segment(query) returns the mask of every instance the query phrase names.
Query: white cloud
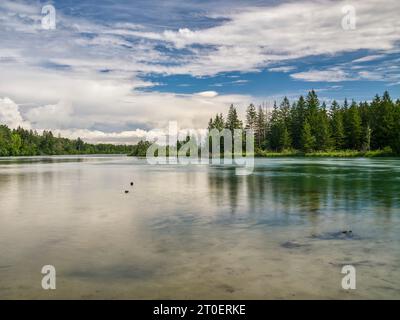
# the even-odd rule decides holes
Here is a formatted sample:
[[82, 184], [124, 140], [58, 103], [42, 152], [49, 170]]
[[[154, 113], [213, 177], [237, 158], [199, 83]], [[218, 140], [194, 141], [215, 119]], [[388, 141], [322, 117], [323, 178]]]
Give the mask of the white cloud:
[[286, 73], [294, 70], [295, 69], [297, 68], [293, 66], [281, 66], [283, 67], [279, 67], [269, 68], [268, 71], [273, 72], [282, 72]]
[[21, 126], [27, 129], [31, 128], [28, 122], [24, 121], [19, 110], [19, 109], [18, 105], [14, 103], [11, 99], [7, 98], [1, 98], [0, 96], [0, 124], [4, 124], [12, 128], [16, 128], [19, 126]]
[[61, 101], [54, 105], [50, 105], [42, 106], [30, 109], [25, 115], [26, 118], [31, 124], [38, 125], [42, 128], [65, 128], [77, 126], [79, 122], [79, 119], [73, 117], [74, 110], [73, 109], [72, 104], [64, 101]]
[[378, 81], [383, 80], [383, 78], [382, 74], [376, 72], [366, 71], [361, 71], [357, 73], [359, 74], [359, 76], [363, 79], [367, 80]]
[[359, 63], [372, 61], [385, 57], [385, 55], [368, 55], [370, 56], [366, 56], [352, 61], [354, 63]]
[[[234, 71], [255, 72], [266, 67], [292, 63], [288, 60], [324, 54], [331, 55], [363, 49], [380, 52], [357, 60], [352, 63], [371, 61], [382, 55], [397, 52], [396, 44], [400, 39], [400, 23], [398, 17], [400, 2], [396, 0], [386, 0], [383, 6], [379, 0], [352, 1], [357, 13], [357, 30], [345, 31], [340, 26], [342, 16], [341, 7], [345, 2], [323, 0], [290, 2], [276, 5], [245, 8], [237, 10], [219, 7], [217, 15], [211, 12], [210, 16], [223, 18], [219, 25], [207, 28], [193, 30], [187, 29], [153, 31], [141, 25], [129, 24], [102, 25], [57, 12], [57, 30], [47, 32], [40, 29], [40, 3], [2, 0], [0, 4], [0, 69], [0, 97], [10, 97], [0, 101], [0, 121], [14, 127], [21, 124], [43, 129], [60, 129], [67, 134], [78, 134], [89, 139], [107, 141], [130, 138], [143, 133], [140, 128], [161, 128], [169, 120], [177, 120], [183, 128], [200, 128], [205, 127], [211, 114], [225, 111], [231, 103], [238, 105], [241, 113], [247, 104], [255, 99], [248, 95], [222, 94], [212, 91], [183, 95], [171, 93], [141, 92], [139, 88], [155, 85], [139, 76], [151, 73], [174, 74], [188, 74], [192, 76], [205, 76]], [[385, 71], [368, 70], [362, 66], [354, 75], [348, 69], [328, 67], [324, 70], [312, 70], [291, 74], [293, 78], [306, 81], [326, 81], [335, 82], [360, 78], [374, 80]], [[291, 72], [291, 66], [280, 66], [268, 69], [273, 72]], [[174, 55], [157, 49], [160, 44], [173, 49]], [[390, 80], [394, 83], [398, 82], [398, 77], [391, 75]], [[34, 107], [27, 108], [21, 105], [26, 102]], [[235, 83], [242, 83], [247, 80], [239, 80]]]
[[[227, 13], [222, 13], [218, 16], [227, 20], [220, 25], [206, 29], [194, 30], [184, 28], [177, 31], [167, 30], [161, 33], [138, 31], [133, 33], [137, 36], [158, 41], [170, 42], [177, 48], [188, 48], [193, 45], [213, 46], [211, 50], [194, 50], [194, 58], [181, 68], [193, 74], [200, 75], [208, 75], [226, 71], [244, 71], [255, 70], [272, 62], [281, 61], [315, 55], [329, 55], [363, 49], [372, 50], [390, 51], [394, 49], [396, 42], [400, 40], [400, 24], [397, 13], [400, 12], [400, 2], [396, 0], [387, 0], [383, 7], [378, 0], [353, 1], [352, 5], [356, 8], [357, 22], [357, 29], [349, 31], [342, 29], [341, 24], [343, 18], [342, 7], [348, 2], [323, 0], [321, 1], [298, 1], [272, 6], [267, 6], [243, 9], [239, 12]], [[171, 72], [179, 70], [172, 68]]]
[[215, 91], [203, 91], [205, 92], [201, 92], [197, 93], [197, 95], [202, 97], [209, 98], [213, 98], [217, 96], [219, 94]]
[[[54, 130], [53, 134], [74, 139], [85, 137], [85, 141], [89, 143], [100, 143], [123, 144], [134, 144], [141, 140], [154, 141], [162, 145], [166, 143], [166, 138], [167, 140], [169, 135], [167, 127], [162, 129], [143, 130], [139, 129], [128, 131], [106, 133], [98, 130], [77, 129], [59, 130]], [[202, 129], [184, 128], [178, 127], [178, 135], [179, 139], [183, 140], [187, 134], [195, 135], [198, 141], [203, 141], [207, 133], [207, 129]]]
[[353, 80], [346, 72], [340, 69], [336, 68], [335, 69], [323, 70], [313, 70], [302, 72], [291, 74], [291, 77], [298, 80], [301, 80], [313, 82], [337, 82]]

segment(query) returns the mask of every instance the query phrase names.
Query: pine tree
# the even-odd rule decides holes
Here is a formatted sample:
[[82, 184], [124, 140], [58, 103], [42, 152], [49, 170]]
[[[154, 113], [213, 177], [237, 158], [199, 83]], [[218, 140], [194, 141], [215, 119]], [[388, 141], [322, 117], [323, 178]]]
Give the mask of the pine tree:
[[326, 106], [325, 101], [322, 105], [322, 106], [318, 112], [317, 117], [318, 121], [317, 121], [315, 133], [316, 143], [316, 149], [319, 150], [325, 150], [329, 149], [331, 144], [330, 135], [329, 121], [328, 116], [326, 110]]
[[[315, 138], [317, 137], [318, 133], [319, 124], [320, 118], [319, 110], [320, 104], [318, 97], [315, 91], [313, 90], [308, 93], [306, 100], [306, 119], [310, 126], [312, 135]], [[313, 150], [318, 149], [317, 140], [317, 139], [314, 139], [314, 144], [312, 147]]]
[[246, 112], [246, 129], [255, 130], [256, 126], [257, 118], [257, 114], [255, 106], [252, 104], [250, 104], [247, 109]]
[[231, 105], [229, 109], [225, 125], [225, 129], [226, 128], [232, 131], [232, 135], [234, 129], [240, 129], [242, 128], [242, 124], [240, 120], [239, 119], [236, 108], [232, 105]]
[[280, 111], [281, 117], [284, 122], [285, 125], [289, 132], [290, 125], [291, 121], [291, 114], [290, 110], [291, 108], [290, 103], [287, 97], [285, 96], [280, 106]]
[[291, 128], [293, 141], [292, 142], [294, 148], [298, 150], [302, 149], [301, 148], [301, 135], [305, 119], [306, 102], [302, 95], [299, 99], [296, 104], [295, 102], [291, 110]]
[[301, 147], [302, 151], [307, 152], [309, 152], [313, 150], [315, 143], [315, 138], [312, 134], [311, 126], [310, 125], [308, 121], [309, 120], [305, 120], [302, 131], [301, 136]]
[[372, 131], [369, 125], [368, 125], [363, 128], [362, 143], [362, 150], [364, 151], [368, 151], [370, 150], [371, 140], [371, 135]]
[[268, 144], [269, 148], [273, 150], [277, 150], [279, 149], [280, 141], [280, 135], [279, 120], [280, 122], [279, 111], [276, 102], [274, 102], [274, 106], [273, 109], [269, 123], [267, 136]]
[[331, 137], [332, 143], [334, 148], [338, 150], [342, 149], [344, 145], [344, 141], [345, 137], [343, 123], [343, 115], [339, 105], [336, 101], [332, 102], [330, 117]]
[[281, 151], [288, 149], [291, 147], [291, 139], [288, 131], [284, 123], [282, 122], [281, 122], [279, 130], [279, 141], [278, 150]]
[[361, 147], [361, 138], [362, 132], [361, 119], [357, 105], [353, 100], [351, 107], [345, 110], [345, 119], [346, 141], [346, 147], [349, 149], [359, 150]]
[[266, 113], [261, 105], [258, 108], [258, 110], [256, 120], [256, 143], [259, 148], [263, 147], [266, 136], [266, 125], [267, 117]]
[[222, 113], [221, 114], [217, 114], [214, 120], [213, 124], [213, 128], [218, 129], [220, 131], [222, 131], [224, 129], [225, 125]]
[[212, 118], [211, 117], [208, 123], [208, 131], [211, 131], [214, 127], [214, 123]]

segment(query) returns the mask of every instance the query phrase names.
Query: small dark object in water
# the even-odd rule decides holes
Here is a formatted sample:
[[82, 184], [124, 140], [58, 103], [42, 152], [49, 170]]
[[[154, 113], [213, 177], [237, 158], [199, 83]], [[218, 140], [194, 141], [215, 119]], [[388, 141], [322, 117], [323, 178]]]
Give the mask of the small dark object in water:
[[344, 240], [348, 239], [359, 240], [361, 239], [360, 236], [356, 235], [351, 231], [353, 230], [342, 230], [344, 231], [331, 232], [320, 234], [314, 234], [310, 237], [322, 240]]
[[288, 249], [294, 249], [304, 247], [308, 247], [308, 244], [302, 244], [295, 241], [289, 241], [282, 243], [281, 246]]
[[129, 193], [129, 191], [127, 190], [125, 190], [125, 194]]
[[135, 184], [132, 182], [130, 182], [130, 185], [133, 186]]

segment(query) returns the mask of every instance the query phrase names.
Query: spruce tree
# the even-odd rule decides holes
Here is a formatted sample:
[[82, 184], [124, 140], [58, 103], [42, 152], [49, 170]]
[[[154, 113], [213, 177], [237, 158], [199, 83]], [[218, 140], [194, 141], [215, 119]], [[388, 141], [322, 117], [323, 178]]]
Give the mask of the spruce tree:
[[232, 105], [231, 105], [229, 109], [225, 125], [225, 129], [226, 128], [232, 131], [232, 135], [233, 134], [233, 130], [242, 128], [242, 124], [238, 116], [236, 108]]
[[300, 96], [300, 97], [296, 104], [295, 102], [291, 110], [291, 123], [292, 139], [293, 139], [292, 143], [294, 148], [298, 150], [302, 149], [301, 148], [301, 135], [305, 119], [306, 102], [303, 96]]
[[348, 149], [359, 150], [361, 146], [362, 126], [361, 119], [357, 105], [355, 101], [353, 101], [350, 107], [345, 110], [345, 122], [346, 146]]
[[310, 125], [307, 119], [304, 123], [303, 126], [301, 136], [301, 147], [302, 151], [307, 152], [309, 152], [313, 150], [315, 143], [315, 138], [312, 134], [311, 126]]
[[248, 129], [255, 130], [256, 126], [257, 118], [257, 114], [255, 106], [252, 104], [250, 104], [247, 109], [246, 112], [246, 129]]
[[267, 128], [266, 120], [267, 122], [267, 117], [266, 113], [261, 105], [258, 108], [258, 110], [256, 120], [256, 143], [259, 148], [263, 148], [265, 139], [266, 137], [266, 126]]
[[331, 138], [332, 144], [335, 149], [338, 150], [342, 149], [344, 146], [344, 141], [345, 137], [343, 123], [343, 116], [342, 112], [338, 103], [334, 100], [332, 103], [330, 115]]

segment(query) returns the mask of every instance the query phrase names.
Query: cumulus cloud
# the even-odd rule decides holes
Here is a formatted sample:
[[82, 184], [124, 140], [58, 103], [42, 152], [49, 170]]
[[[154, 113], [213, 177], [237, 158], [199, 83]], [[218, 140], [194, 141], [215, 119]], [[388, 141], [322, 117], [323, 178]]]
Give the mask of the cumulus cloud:
[[[123, 144], [135, 144], [141, 140], [145, 140], [157, 143], [164, 146], [169, 139], [170, 133], [167, 127], [164, 128], [160, 128], [148, 130], [143, 130], [139, 129], [127, 131], [115, 132], [105, 132], [97, 130], [79, 129], [54, 130], [54, 134], [59, 134], [62, 136], [74, 139], [85, 137], [85, 141], [91, 143], [100, 143]], [[196, 137], [197, 141], [203, 142], [207, 134], [207, 129], [199, 129], [178, 127], [178, 139], [184, 140], [187, 134]]]
[[12, 128], [16, 128], [19, 126], [21, 126], [28, 129], [30, 128], [30, 124], [22, 118], [18, 105], [15, 103], [10, 99], [6, 97], [7, 98], [0, 98], [0, 124], [4, 124]]
[[389, 51], [394, 49], [396, 42], [400, 40], [400, 23], [396, 12], [400, 12], [400, 2], [396, 0], [388, 0], [383, 7], [378, 0], [353, 1], [352, 4], [356, 10], [357, 24], [355, 30], [344, 30], [341, 26], [341, 22], [344, 17], [341, 8], [349, 3], [343, 1], [300, 1], [285, 3], [279, 5], [242, 9], [238, 12], [221, 14], [217, 17], [226, 19], [225, 23], [205, 29], [193, 30], [182, 28], [177, 31], [169, 30], [160, 33], [139, 31], [133, 33], [137, 36], [153, 40], [170, 42], [177, 48], [183, 48], [195, 45], [213, 46], [213, 50], [196, 50], [194, 58], [184, 67], [191, 72], [199, 75], [214, 74], [219, 72], [236, 70], [241, 71], [254, 70], [269, 63], [314, 55], [335, 54], [363, 49]]
[[[258, 72], [267, 68], [272, 72], [291, 72], [295, 67], [283, 65], [290, 64], [296, 59], [318, 55], [330, 56], [364, 49], [372, 53], [348, 63], [360, 64], [358, 69], [327, 67], [317, 70], [315, 66], [309, 70], [293, 73], [290, 77], [303, 81], [320, 81], [337, 82], [355, 79], [373, 80], [384, 78], [396, 84], [399, 80], [398, 69], [390, 69], [390, 65], [382, 65], [383, 70], [371, 70], [361, 62], [378, 60], [381, 55], [396, 54], [400, 39], [399, 0], [387, 0], [383, 7], [378, 0], [353, 1], [357, 16], [357, 29], [348, 31], [341, 28], [342, 7], [347, 2], [323, 0], [317, 1], [299, 1], [253, 7], [241, 7], [238, 11], [219, 4], [217, 11], [210, 10], [206, 18], [216, 22], [197, 28], [183, 27], [174, 29], [154, 28], [143, 25], [108, 21], [104, 24], [57, 12], [57, 29], [50, 32], [40, 29], [40, 2], [2, 0], [0, 4], [0, 97], [10, 97], [0, 100], [0, 121], [14, 127], [18, 125], [40, 129], [58, 129], [71, 136], [78, 135], [94, 141], [125, 141], [164, 126], [168, 120], [177, 120], [183, 128], [203, 128], [212, 114], [224, 112], [231, 103], [237, 105], [241, 114], [249, 102], [257, 100], [247, 94], [219, 94], [215, 91], [206, 91], [190, 94], [182, 94], [141, 91], [156, 84], [143, 79], [143, 75], [150, 74], [204, 76], [211, 76], [226, 72]], [[30, 107], [22, 108], [17, 105], [28, 102]], [[229, 84], [240, 84], [247, 80], [237, 80]]]
[[76, 126], [80, 119], [73, 119], [73, 109], [72, 104], [64, 101], [61, 101], [54, 105], [47, 105], [34, 108], [31, 109], [24, 115], [31, 124], [38, 125], [42, 128], [59, 128], [61, 129]]

